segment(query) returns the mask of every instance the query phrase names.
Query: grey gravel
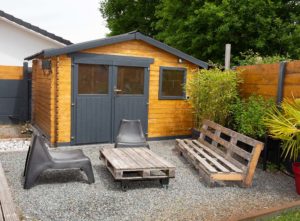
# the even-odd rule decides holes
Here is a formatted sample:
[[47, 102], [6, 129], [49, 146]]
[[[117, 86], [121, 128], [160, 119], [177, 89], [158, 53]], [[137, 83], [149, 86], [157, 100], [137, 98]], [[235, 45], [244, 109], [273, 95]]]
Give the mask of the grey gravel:
[[15, 151], [24, 151], [28, 150], [28, 147], [30, 143], [30, 139], [28, 138], [13, 138], [9, 139], [0, 139], [0, 152]]
[[[169, 189], [161, 188], [158, 181], [131, 182], [127, 192], [121, 191], [119, 183], [115, 181], [99, 159], [99, 149], [103, 147], [113, 147], [109, 144], [76, 147], [81, 149], [91, 158], [96, 182], [90, 185], [86, 183], [86, 176], [78, 170], [46, 171], [39, 179], [38, 184], [29, 190], [22, 190], [22, 175], [26, 152], [0, 153], [0, 159], [3, 166], [21, 217], [25, 220], [73, 220], [173, 220], [226, 220], [232, 216], [237, 216], [253, 210], [267, 208], [300, 199], [296, 193], [293, 179], [281, 173], [269, 173], [257, 168], [252, 188], [245, 189], [236, 186], [209, 188], [204, 185], [195, 169], [174, 150], [174, 140], [168, 141], [156, 141], [150, 142], [151, 149], [172, 163], [176, 166], [176, 178], [170, 181]], [[63, 147], [59, 149], [71, 149], [75, 147]]]

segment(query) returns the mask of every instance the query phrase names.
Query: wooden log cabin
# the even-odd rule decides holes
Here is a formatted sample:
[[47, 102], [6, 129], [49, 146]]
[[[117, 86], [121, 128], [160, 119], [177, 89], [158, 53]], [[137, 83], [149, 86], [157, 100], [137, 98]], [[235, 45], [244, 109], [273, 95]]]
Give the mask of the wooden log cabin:
[[25, 59], [33, 60], [32, 75], [32, 124], [47, 137], [53, 145], [72, 145], [113, 142], [121, 119], [140, 119], [145, 133], [149, 139], [160, 139], [187, 136], [191, 134], [192, 120], [192, 110], [183, 86], [190, 78], [194, 71], [200, 68], [208, 68], [208, 64], [154, 39], [137, 32], [131, 32], [125, 34], [66, 46], [58, 49], [46, 49]]

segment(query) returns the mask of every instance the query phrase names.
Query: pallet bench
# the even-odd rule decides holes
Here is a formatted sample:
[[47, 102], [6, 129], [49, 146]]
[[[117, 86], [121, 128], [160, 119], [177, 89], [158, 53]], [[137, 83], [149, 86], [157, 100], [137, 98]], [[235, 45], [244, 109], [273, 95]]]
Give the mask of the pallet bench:
[[204, 120], [203, 125], [200, 131], [200, 136], [198, 140], [180, 139], [176, 139], [176, 147], [182, 155], [198, 169], [199, 173], [210, 186], [214, 186], [216, 184], [224, 185], [226, 181], [239, 181], [245, 187], [250, 187], [252, 184], [253, 177], [260, 154], [263, 148], [263, 143], [261, 142], [234, 131], [208, 120]]
[[18, 221], [20, 220], [16, 212], [15, 207], [10, 191], [1, 163], [0, 164], [0, 221]]

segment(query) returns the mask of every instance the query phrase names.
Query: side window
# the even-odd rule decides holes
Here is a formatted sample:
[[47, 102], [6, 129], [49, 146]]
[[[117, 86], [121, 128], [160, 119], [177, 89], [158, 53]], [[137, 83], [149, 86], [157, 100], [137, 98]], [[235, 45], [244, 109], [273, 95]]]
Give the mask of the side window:
[[159, 89], [159, 99], [171, 100], [180, 99], [185, 99], [185, 92], [184, 88], [186, 81], [186, 69], [184, 68], [168, 67], [160, 67]]

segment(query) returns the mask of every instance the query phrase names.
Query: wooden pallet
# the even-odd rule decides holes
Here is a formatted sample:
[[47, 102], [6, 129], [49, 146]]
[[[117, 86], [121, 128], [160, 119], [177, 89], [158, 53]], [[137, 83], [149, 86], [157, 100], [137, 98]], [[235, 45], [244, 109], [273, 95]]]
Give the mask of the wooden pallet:
[[[209, 185], [211, 186], [217, 183], [225, 184], [223, 181], [240, 181], [245, 187], [249, 187], [252, 183], [254, 173], [260, 153], [263, 147], [262, 143], [246, 136], [238, 133], [208, 120], [204, 120], [200, 136], [198, 140], [190, 140], [186, 139], [182, 140], [178, 139], [176, 141], [176, 146], [180, 153], [192, 163], [198, 170], [200, 174]], [[243, 147], [244, 146], [252, 150], [247, 151], [241, 147], [241, 142]]]
[[20, 220], [16, 212], [15, 206], [11, 195], [10, 191], [1, 163], [0, 164], [0, 221], [18, 221]]
[[156, 179], [166, 179], [175, 177], [175, 166], [163, 159], [147, 148], [105, 148], [100, 151], [100, 157], [104, 162], [106, 166], [113, 176], [115, 180], [133, 180]]

